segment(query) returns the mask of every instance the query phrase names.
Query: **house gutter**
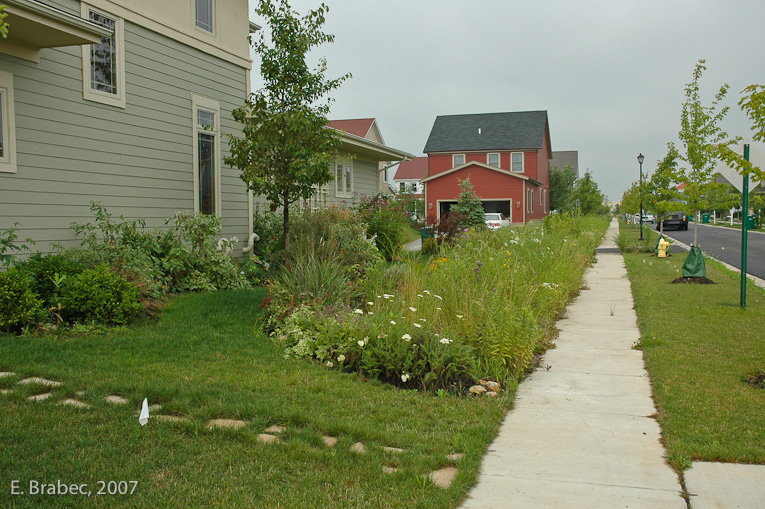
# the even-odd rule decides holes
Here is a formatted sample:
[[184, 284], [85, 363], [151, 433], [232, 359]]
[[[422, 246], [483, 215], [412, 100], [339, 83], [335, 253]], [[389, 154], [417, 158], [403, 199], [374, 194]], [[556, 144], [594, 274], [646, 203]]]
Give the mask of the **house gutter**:
[[48, 5], [32, 0], [2, 0], [8, 7], [7, 12], [11, 14], [20, 14], [14, 8], [22, 9], [51, 20], [57, 21], [65, 25], [87, 32], [91, 35], [98, 38], [92, 42], [99, 42], [101, 37], [107, 37], [111, 36], [113, 32], [97, 24], [85, 19]]

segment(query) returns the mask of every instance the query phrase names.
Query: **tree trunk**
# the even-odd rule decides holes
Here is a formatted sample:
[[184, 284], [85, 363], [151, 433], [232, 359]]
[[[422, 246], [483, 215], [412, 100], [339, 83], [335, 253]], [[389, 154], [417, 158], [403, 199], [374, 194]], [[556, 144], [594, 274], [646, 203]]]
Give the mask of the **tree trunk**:
[[289, 205], [287, 202], [286, 197], [283, 197], [283, 203], [282, 201], [283, 211], [283, 236], [282, 243], [285, 250], [289, 247]]
[[697, 246], [697, 240], [698, 222], [697, 218], [699, 210], [695, 208], [694, 213], [694, 235], [693, 246]]

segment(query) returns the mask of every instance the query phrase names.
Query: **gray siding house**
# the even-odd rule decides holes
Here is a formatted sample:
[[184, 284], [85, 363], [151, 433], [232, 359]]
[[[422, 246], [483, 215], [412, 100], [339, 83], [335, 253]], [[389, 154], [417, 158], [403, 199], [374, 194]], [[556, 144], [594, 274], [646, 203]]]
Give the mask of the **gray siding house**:
[[19, 237], [35, 239], [37, 251], [49, 252], [53, 242], [71, 246], [79, 244], [69, 223], [91, 221], [90, 201], [100, 201], [113, 215], [146, 219], [148, 226], [159, 226], [179, 209], [217, 214], [223, 222], [223, 237], [239, 236], [241, 250], [252, 228], [252, 201], [237, 171], [222, 164], [228, 152], [227, 135], [241, 131], [230, 112], [243, 104], [249, 89], [250, 60], [248, 34], [260, 28], [248, 22], [248, 0], [2, 0], [8, 7], [9, 38], [0, 40], [0, 227], [7, 228], [19, 222]]

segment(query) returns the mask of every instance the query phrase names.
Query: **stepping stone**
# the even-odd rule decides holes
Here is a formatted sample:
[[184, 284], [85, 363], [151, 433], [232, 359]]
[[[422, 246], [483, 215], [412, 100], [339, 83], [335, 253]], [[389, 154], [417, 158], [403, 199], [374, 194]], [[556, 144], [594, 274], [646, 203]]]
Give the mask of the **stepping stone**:
[[0, 378], [11, 377], [16, 375], [16, 373], [12, 372], [0, 372]]
[[462, 453], [452, 453], [454, 454], [449, 454], [447, 457], [448, 460], [453, 461], [457, 461], [461, 460], [464, 456], [464, 454]]
[[120, 405], [124, 405], [129, 403], [129, 401], [125, 398], [121, 396], [117, 395], [107, 395], [105, 399], [108, 403]]
[[264, 443], [274, 443], [279, 441], [279, 437], [269, 434], [258, 434], [257, 436], [258, 440]]
[[61, 405], [67, 405], [74, 406], [80, 408], [90, 408], [90, 405], [81, 401], [72, 398], [68, 398], [58, 403]]
[[213, 419], [208, 422], [206, 426], [210, 429], [217, 428], [224, 428], [239, 429], [247, 425], [246, 421], [241, 420], [229, 419]]
[[429, 477], [434, 484], [439, 487], [445, 489], [449, 487], [456, 476], [458, 470], [454, 467], [446, 467], [439, 470], [431, 472], [429, 475]]
[[274, 425], [264, 430], [264, 432], [268, 434], [272, 434], [277, 433], [275, 434], [283, 433], [283, 432], [285, 428], [282, 427], [277, 425]]
[[53, 387], [57, 387], [61, 385], [61, 382], [49, 380], [43, 378], [37, 377], [31, 377], [25, 379], [18, 382], [18, 384], [38, 384]]
[[365, 445], [360, 442], [358, 442], [351, 446], [350, 451], [355, 452], [361, 454], [366, 454], [367, 451]]
[[389, 474], [393, 474], [397, 472], [398, 470], [398, 468], [392, 467], [385, 465], [383, 465], [382, 468], [383, 473]]
[[51, 393], [44, 393], [40, 394], [34, 395], [27, 398], [31, 401], [41, 401], [46, 399], [50, 397]]
[[181, 416], [169, 415], [157, 415], [153, 417], [157, 419], [157, 420], [169, 422], [180, 423], [189, 423], [191, 422], [189, 418]]
[[323, 436], [322, 438], [326, 446], [330, 447], [334, 447], [337, 443], [338, 439], [336, 437], [328, 436]]
[[391, 447], [383, 447], [383, 450], [386, 452], [400, 454], [404, 452], [404, 450], [399, 448]]
[[12, 391], [8, 389], [2, 389], [1, 391], [0, 389], [0, 394], [6, 395], [11, 393]]

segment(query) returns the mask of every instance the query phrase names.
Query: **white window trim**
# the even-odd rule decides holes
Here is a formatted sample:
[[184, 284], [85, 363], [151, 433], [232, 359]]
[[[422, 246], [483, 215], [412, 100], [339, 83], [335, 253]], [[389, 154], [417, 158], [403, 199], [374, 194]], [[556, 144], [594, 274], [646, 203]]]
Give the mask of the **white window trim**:
[[[192, 135], [194, 202], [194, 213], [200, 212], [199, 193], [199, 180], [198, 175], [199, 171], [198, 136], [199, 133], [211, 134], [215, 136], [215, 159], [216, 163], [215, 168], [215, 215], [221, 217], [222, 213], [221, 206], [221, 147], [220, 124], [220, 106], [219, 102], [205, 97], [192, 94]], [[197, 120], [197, 110], [207, 111], [215, 114], [215, 125], [211, 130], [205, 129], [198, 125]]]
[[83, 99], [126, 109], [125, 79], [125, 58], [124, 35], [124, 20], [119, 17], [101, 9], [95, 8], [85, 3], [81, 3], [81, 14], [83, 18], [89, 19], [89, 12], [96, 12], [115, 20], [115, 31], [114, 35], [117, 48], [116, 54], [117, 62], [117, 94], [110, 94], [100, 91], [91, 88], [90, 58], [90, 45], [82, 45]]
[[501, 168], [501, 158], [500, 153], [487, 153], [486, 160], [486, 164], [490, 166], [494, 166], [490, 164], [490, 156], [495, 155], [497, 156], [497, 168]]
[[196, 0], [190, 0], [191, 4], [192, 21], [192, 27], [198, 32], [210, 37], [216, 37], [217, 30], [216, 29], [217, 18], [216, 11], [216, 0], [212, 0], [211, 4], [212, 18], [212, 31], [205, 30], [197, 25]]
[[[524, 153], [522, 152], [512, 152], [510, 155], [510, 170], [513, 172], [520, 173], [524, 173], [525, 171], [525, 160]], [[516, 153], [521, 155], [521, 170], [519, 171], [514, 169], [513, 164], [513, 157]]]
[[[333, 170], [334, 181], [335, 197], [340, 198], [351, 198], [355, 189], [354, 184], [354, 173], [353, 160], [348, 158], [336, 158], [333, 165], [332, 172]], [[345, 165], [350, 165], [350, 169], [351, 191], [349, 192], [345, 191], [347, 187], [345, 179]], [[343, 165], [343, 178], [341, 187], [342, 191], [338, 190], [337, 167], [338, 163]]]
[[[465, 154], [452, 154], [452, 168], [454, 168], [463, 164], [465, 164], [466, 160], [466, 158]], [[455, 159], [457, 156], [461, 156], [463, 160], [463, 162], [458, 164], [457, 165]]]
[[0, 160], [0, 172], [7, 173], [17, 173], [16, 154], [15, 117], [14, 102], [13, 79], [13, 74], [0, 70], [0, 92], [2, 92], [3, 100], [2, 110], [3, 120], [2, 124], [3, 128], [4, 155]]

